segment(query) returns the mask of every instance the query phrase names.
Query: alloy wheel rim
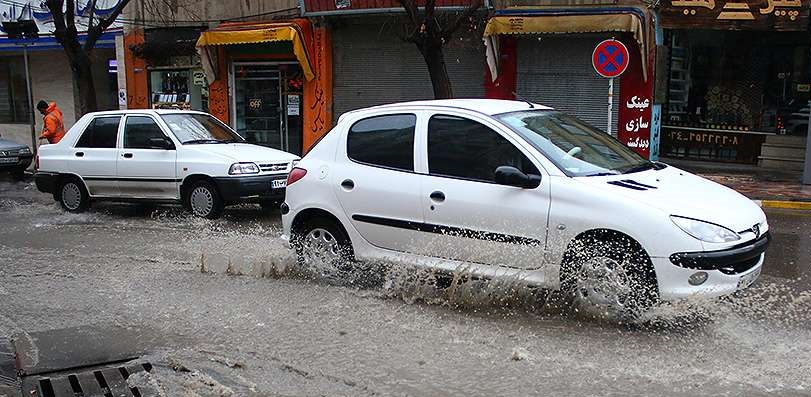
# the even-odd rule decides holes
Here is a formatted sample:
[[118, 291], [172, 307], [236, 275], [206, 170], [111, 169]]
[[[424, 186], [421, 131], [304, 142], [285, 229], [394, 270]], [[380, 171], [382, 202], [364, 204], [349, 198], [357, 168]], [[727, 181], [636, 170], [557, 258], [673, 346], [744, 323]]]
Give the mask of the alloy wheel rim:
[[71, 182], [65, 184], [62, 188], [61, 195], [63, 204], [70, 210], [75, 210], [79, 208], [81, 201], [81, 191], [79, 187], [75, 183]]
[[190, 196], [190, 200], [192, 211], [195, 215], [203, 217], [207, 215], [212, 211], [214, 203], [213, 196], [209, 189], [201, 186], [193, 190]]
[[621, 263], [613, 259], [604, 257], [597, 257], [582, 263], [578, 278], [574, 298], [580, 306], [584, 306], [604, 311], [613, 311], [622, 312], [625, 308], [628, 296], [631, 290], [630, 280]]

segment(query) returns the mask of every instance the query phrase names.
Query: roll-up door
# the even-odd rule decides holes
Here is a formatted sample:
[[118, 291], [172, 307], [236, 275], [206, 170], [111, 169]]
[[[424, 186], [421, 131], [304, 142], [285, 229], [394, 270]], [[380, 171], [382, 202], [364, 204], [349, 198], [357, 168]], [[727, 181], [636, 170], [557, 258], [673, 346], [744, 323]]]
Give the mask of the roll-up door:
[[[334, 116], [336, 120], [343, 112], [370, 106], [403, 101], [433, 99], [433, 91], [429, 74], [423, 58], [414, 44], [401, 40], [397, 34], [398, 25], [389, 24], [337, 24], [333, 29], [334, 72], [333, 76]], [[485, 66], [484, 51], [480, 40], [460, 40], [458, 38], [444, 47], [445, 59], [455, 98], [484, 97], [484, 80]]]
[[[598, 75], [593, 69], [591, 59], [594, 48], [598, 43], [606, 38], [596, 35], [535, 35], [519, 38], [518, 43], [517, 89], [518, 95], [526, 99], [549, 106], [573, 115], [602, 130], [606, 130], [607, 121], [609, 80]], [[619, 77], [614, 80], [613, 98], [612, 135], [616, 136], [619, 104]]]

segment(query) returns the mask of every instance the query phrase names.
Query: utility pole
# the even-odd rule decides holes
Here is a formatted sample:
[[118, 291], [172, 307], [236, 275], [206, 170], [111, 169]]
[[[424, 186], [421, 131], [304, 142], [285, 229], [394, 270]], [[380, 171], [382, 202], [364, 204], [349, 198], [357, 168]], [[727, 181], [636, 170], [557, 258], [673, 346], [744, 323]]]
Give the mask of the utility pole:
[[36, 118], [32, 93], [28, 49], [28, 42], [23, 44], [24, 61], [28, 101], [30, 121], [30, 127], [32, 143], [32, 148], [35, 158], [38, 152], [36, 126]]

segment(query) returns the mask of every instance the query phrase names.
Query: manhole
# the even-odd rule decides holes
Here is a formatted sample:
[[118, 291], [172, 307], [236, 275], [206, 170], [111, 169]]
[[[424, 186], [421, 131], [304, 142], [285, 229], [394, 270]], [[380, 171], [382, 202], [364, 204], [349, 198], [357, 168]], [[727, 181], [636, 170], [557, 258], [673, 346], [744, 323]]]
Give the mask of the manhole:
[[152, 370], [152, 365], [147, 362], [140, 363], [129, 360], [125, 362], [109, 363], [99, 366], [76, 368], [69, 370], [22, 377], [22, 384], [23, 396], [56, 397], [141, 397], [149, 397], [136, 387], [128, 387], [127, 378], [135, 373]]

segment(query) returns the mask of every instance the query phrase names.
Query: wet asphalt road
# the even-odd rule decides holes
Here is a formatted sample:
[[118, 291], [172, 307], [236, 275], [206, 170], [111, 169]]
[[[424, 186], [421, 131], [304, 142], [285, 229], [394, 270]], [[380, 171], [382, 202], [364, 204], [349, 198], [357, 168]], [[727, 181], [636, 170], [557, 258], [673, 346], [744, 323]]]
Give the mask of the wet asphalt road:
[[[52, 357], [54, 338], [92, 339], [100, 346], [143, 345], [157, 370], [137, 380], [142, 388], [161, 388], [165, 395], [235, 396], [252, 395], [474, 395], [478, 396], [573, 395], [811, 395], [811, 212], [767, 211], [774, 239], [762, 277], [752, 288], [734, 297], [660, 308], [653, 324], [626, 326], [588, 321], [523, 290], [511, 291], [499, 285], [466, 284], [449, 292], [421, 284], [422, 275], [414, 269], [392, 267], [358, 275], [359, 284], [346, 285], [294, 268], [291, 255], [280, 240], [278, 213], [262, 213], [258, 207], [248, 206], [228, 210], [222, 220], [210, 221], [188, 217], [179, 207], [144, 208], [132, 205], [98, 204], [85, 214], [67, 214], [29, 183], [0, 182], [0, 336], [29, 341], [22, 362], [32, 368], [70, 359]], [[85, 347], [82, 342], [67, 342], [80, 358]]]

